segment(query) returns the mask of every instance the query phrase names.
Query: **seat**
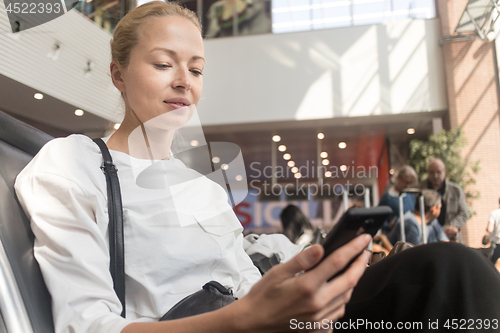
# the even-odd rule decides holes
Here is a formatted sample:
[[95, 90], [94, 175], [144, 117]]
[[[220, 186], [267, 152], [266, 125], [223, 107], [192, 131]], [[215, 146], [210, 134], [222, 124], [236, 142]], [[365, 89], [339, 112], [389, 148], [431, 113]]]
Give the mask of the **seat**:
[[51, 307], [51, 297], [46, 287], [38, 265], [33, 254], [34, 235], [31, 230], [29, 221], [25, 215], [16, 197], [13, 186], [17, 175], [33, 157], [45, 143], [52, 139], [52, 137], [0, 111], [0, 296], [0, 311], [7, 333], [53, 333], [54, 329]]

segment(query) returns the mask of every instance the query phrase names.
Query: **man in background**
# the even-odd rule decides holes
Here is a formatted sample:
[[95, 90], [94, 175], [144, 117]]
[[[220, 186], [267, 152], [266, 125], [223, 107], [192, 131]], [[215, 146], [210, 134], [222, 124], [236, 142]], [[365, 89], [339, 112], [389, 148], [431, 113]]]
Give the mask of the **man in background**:
[[419, 185], [423, 189], [434, 189], [442, 196], [442, 205], [440, 214], [437, 218], [445, 233], [450, 240], [462, 243], [462, 239], [460, 231], [467, 221], [469, 217], [469, 214], [463, 189], [457, 184], [445, 179], [446, 173], [445, 165], [442, 160], [437, 158], [430, 161], [428, 168], [428, 178]]
[[[416, 202], [414, 212], [409, 211], [404, 215], [405, 231], [405, 235], [406, 241], [414, 245], [418, 245], [422, 244], [422, 226], [426, 225], [426, 231], [427, 243], [445, 241], [449, 241], [438, 222], [437, 218], [440, 214], [441, 210], [441, 196], [436, 190], [422, 189], [422, 195], [424, 199], [425, 222], [422, 221], [420, 212], [419, 201]], [[401, 224], [398, 220], [388, 236], [389, 241], [393, 244], [401, 240]]]

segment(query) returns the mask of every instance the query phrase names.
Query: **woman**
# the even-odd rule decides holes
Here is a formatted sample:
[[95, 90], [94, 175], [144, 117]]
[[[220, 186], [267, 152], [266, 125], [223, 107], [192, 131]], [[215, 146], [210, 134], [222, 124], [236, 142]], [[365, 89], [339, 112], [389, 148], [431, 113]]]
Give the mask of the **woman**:
[[[329, 282], [326, 281], [366, 248], [370, 237], [359, 237], [337, 251], [317, 266], [323, 252], [321, 246], [314, 246], [267, 273], [263, 279], [242, 249], [242, 228], [229, 206], [224, 191], [206, 180], [201, 180], [202, 190], [188, 185], [201, 177], [171, 156], [170, 148], [175, 131], [186, 123], [194, 113], [202, 91], [202, 75], [205, 64], [201, 28], [194, 14], [174, 4], [154, 1], [140, 6], [124, 17], [116, 27], [111, 44], [112, 60], [110, 67], [113, 84], [121, 92], [125, 105], [125, 117], [120, 128], [107, 140], [121, 183], [124, 212], [127, 319], [120, 317], [121, 305], [114, 291], [109, 268], [109, 253], [107, 241], [108, 216], [105, 178], [100, 169], [102, 157], [97, 146], [87, 136], [75, 135], [49, 142], [15, 180], [17, 194], [31, 221], [36, 238], [34, 252], [51, 295], [56, 332], [243, 332], [248, 331], [269, 332], [290, 330], [290, 320], [306, 321], [335, 320], [341, 317], [353, 288], [365, 269], [369, 254], [362, 254], [344, 274]], [[219, 310], [188, 318], [163, 322], [156, 321], [182, 298], [197, 291], [209, 280], [215, 280], [232, 289], [239, 300]], [[216, 216], [211, 210], [214, 206], [219, 210]], [[146, 174], [149, 181], [141, 182]]]

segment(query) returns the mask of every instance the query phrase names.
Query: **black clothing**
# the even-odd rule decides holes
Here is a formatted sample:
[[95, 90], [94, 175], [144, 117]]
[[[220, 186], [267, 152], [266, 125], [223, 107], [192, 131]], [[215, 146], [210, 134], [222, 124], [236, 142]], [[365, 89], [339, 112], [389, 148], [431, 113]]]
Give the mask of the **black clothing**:
[[[406, 250], [382, 260], [368, 268], [354, 289], [351, 300], [347, 305], [345, 314], [336, 327], [344, 323], [355, 322], [360, 319], [374, 323], [391, 322], [393, 329], [376, 329], [378, 331], [394, 331], [398, 322], [406, 323], [421, 322], [421, 328], [413, 327], [410, 331], [426, 332], [435, 331], [455, 331], [444, 326], [447, 322], [451, 325], [452, 319], [467, 320], [466, 328], [470, 331], [469, 324], [474, 320], [471, 331], [492, 332], [500, 332], [500, 275], [487, 259], [478, 252], [457, 243], [431, 243]], [[478, 329], [480, 323], [485, 324], [484, 319], [496, 320], [497, 325], [485, 330]], [[374, 331], [375, 329], [358, 326], [356, 331]], [[432, 331], [429, 327], [430, 323], [435, 323], [437, 319], [439, 326]], [[334, 331], [346, 331], [338, 329]]]
[[[440, 225], [443, 226], [444, 226], [445, 222], [446, 212], [446, 203], [444, 200], [444, 196], [446, 188], [446, 180], [444, 180], [443, 183], [442, 187], [438, 190], [437, 191], [441, 196], [442, 200], [441, 201], [442, 207], [441, 205], [441, 210], [440, 214], [437, 219], [438, 219]], [[432, 185], [429, 181], [428, 185], [428, 189], [433, 189]]]

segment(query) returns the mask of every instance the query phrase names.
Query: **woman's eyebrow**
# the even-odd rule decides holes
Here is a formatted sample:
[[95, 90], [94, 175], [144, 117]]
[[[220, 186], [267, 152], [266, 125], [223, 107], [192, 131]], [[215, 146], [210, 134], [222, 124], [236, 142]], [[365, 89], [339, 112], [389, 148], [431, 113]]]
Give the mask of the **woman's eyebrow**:
[[[153, 48], [150, 52], [151, 53], [155, 51], [160, 51], [168, 53], [172, 55], [173, 56], [177, 56], [177, 54], [175, 51], [162, 47], [155, 47], [157, 48]], [[195, 55], [191, 58], [192, 62], [194, 60], [203, 60], [205, 63], [205, 61], [204, 57], [196, 55]]]

